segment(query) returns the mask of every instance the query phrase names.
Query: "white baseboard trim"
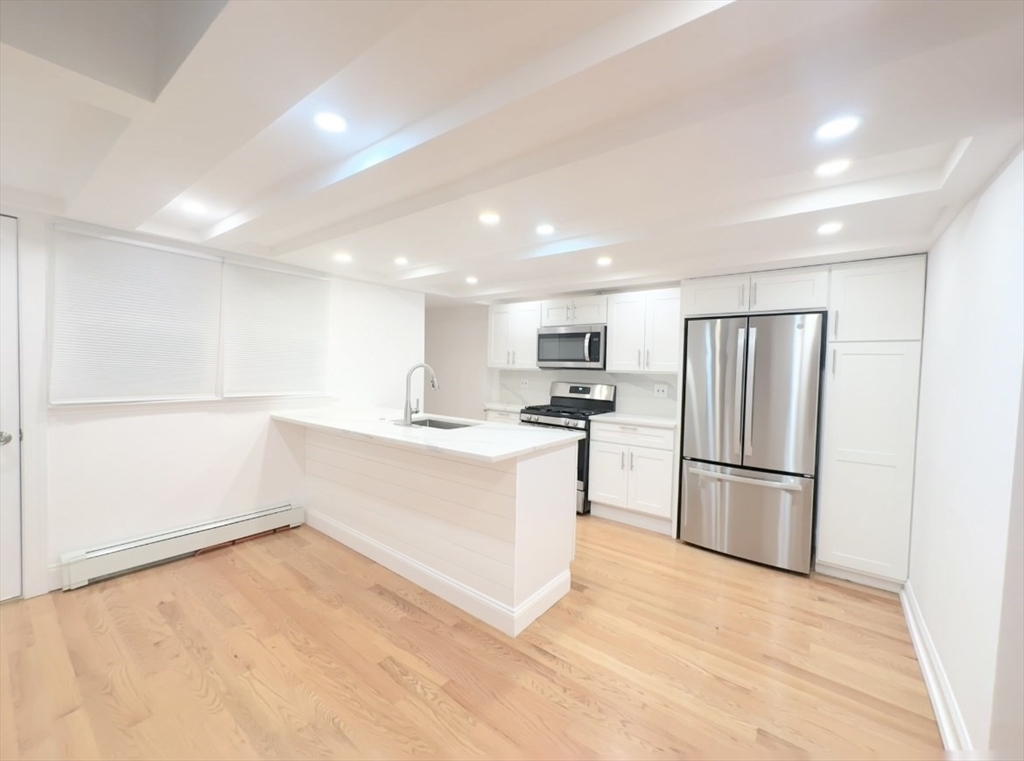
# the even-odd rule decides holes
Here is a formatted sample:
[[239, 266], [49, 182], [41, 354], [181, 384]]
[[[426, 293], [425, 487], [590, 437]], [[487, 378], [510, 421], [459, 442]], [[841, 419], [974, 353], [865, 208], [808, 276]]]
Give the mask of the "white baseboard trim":
[[965, 722], [942, 664], [918, 605], [909, 580], [899, 592], [910, 634], [936, 718], [945, 750], [955, 752], [963, 751], [972, 752], [973, 748]]
[[568, 569], [555, 577], [520, 605], [514, 607], [501, 602], [472, 588], [357, 530], [345, 525], [319, 511], [306, 509], [306, 524], [420, 586], [466, 612], [510, 636], [516, 636], [570, 590], [570, 574]]
[[814, 568], [814, 572], [824, 575], [895, 593], [900, 593], [904, 586], [902, 582], [886, 579], [869, 574], [838, 567], [826, 563], [816, 562]]
[[671, 518], [661, 518], [594, 502], [591, 506], [591, 515], [625, 524], [634, 527], [659, 533], [669, 536], [674, 536], [673, 527], [673, 522]]

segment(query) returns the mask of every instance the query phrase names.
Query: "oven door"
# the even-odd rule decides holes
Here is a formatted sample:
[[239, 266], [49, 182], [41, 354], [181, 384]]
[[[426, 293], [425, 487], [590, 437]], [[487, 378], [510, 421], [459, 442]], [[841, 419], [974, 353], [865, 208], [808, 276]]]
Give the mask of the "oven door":
[[550, 369], [605, 369], [606, 325], [579, 325], [538, 329], [538, 367]]

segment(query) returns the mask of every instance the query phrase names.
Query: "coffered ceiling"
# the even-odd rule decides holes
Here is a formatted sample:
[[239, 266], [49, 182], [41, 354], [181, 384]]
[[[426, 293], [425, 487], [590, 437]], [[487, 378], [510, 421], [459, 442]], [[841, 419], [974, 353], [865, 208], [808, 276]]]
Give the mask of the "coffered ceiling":
[[[172, 19], [155, 4], [112, 40], [108, 28], [123, 5], [116, 0], [75, 0], [76, 18], [55, 11], [62, 3], [6, 0], [0, 6], [0, 177], [3, 203], [464, 300], [487, 301], [660, 282], [682, 277], [925, 251], [959, 210], [1020, 146], [1024, 132], [1024, 1], [980, 0], [673, 2], [556, 0], [203, 2], [182, 3]], [[842, 139], [816, 139], [816, 127], [842, 115], [859, 117], [859, 128]], [[834, 158], [850, 160], [846, 172], [822, 178], [815, 167]], [[347, 129], [331, 132], [316, 125], [323, 113], [343, 118]], [[827, 221], [843, 224], [834, 235], [818, 234]], [[484, 211], [499, 215], [497, 224], [480, 223]], [[55, 45], [40, 30], [75, 43]]]

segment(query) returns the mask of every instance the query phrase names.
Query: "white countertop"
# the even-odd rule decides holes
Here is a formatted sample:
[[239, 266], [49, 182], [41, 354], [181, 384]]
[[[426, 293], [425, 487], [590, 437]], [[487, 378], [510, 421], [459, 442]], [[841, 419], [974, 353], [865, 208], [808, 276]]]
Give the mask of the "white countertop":
[[[296, 424], [330, 433], [348, 435], [412, 449], [425, 450], [457, 458], [489, 462], [497, 462], [564, 446], [584, 438], [581, 432], [505, 423], [486, 422], [433, 415], [427, 416], [437, 419], [471, 423], [469, 427], [454, 429], [436, 429], [415, 426], [407, 427], [395, 424], [401, 417], [401, 412], [390, 410], [351, 411], [334, 408], [313, 409], [273, 413], [271, 419], [282, 422]], [[418, 419], [426, 416], [418, 415], [413, 418]]]
[[513, 413], [519, 413], [526, 405], [521, 403], [513, 404], [509, 403], [493, 402], [489, 401], [484, 404], [484, 409], [488, 410]]
[[675, 417], [669, 417], [638, 415], [616, 412], [595, 415], [590, 418], [591, 422], [646, 426], [662, 428], [674, 428], [678, 425]]

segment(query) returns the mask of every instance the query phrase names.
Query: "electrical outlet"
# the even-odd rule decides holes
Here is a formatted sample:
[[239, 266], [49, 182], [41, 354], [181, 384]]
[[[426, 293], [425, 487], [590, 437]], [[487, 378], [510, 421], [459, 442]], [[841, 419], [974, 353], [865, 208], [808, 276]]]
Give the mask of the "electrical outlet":
[[520, 390], [521, 389], [528, 389], [529, 387], [529, 379], [521, 379], [519, 383]]
[[654, 396], [661, 398], [667, 398], [668, 388], [668, 384], [662, 383], [655, 383], [654, 386]]

